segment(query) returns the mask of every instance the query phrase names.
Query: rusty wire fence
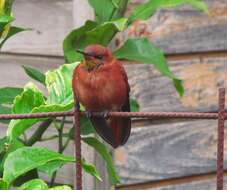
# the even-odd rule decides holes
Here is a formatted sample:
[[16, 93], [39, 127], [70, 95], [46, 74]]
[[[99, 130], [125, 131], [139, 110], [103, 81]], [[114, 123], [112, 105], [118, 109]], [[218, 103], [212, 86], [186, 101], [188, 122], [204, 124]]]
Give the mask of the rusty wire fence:
[[[224, 186], [224, 127], [224, 123], [227, 118], [227, 113], [225, 113], [225, 89], [220, 87], [219, 92], [219, 96], [218, 100], [219, 106], [218, 112], [204, 112], [206, 113], [200, 112], [109, 112], [107, 116], [110, 117], [119, 117], [142, 118], [146, 118], [154, 120], [157, 119], [203, 119], [218, 120], [218, 126], [217, 133], [218, 137], [217, 146], [217, 170], [216, 190], [223, 190]], [[15, 119], [46, 118], [67, 116], [74, 117], [75, 137], [74, 142], [75, 140], [75, 149], [76, 165], [75, 163], [76, 169], [76, 173], [74, 181], [74, 190], [82, 190], [82, 177], [81, 154], [81, 148], [80, 125], [80, 116], [87, 114], [84, 112], [80, 112], [79, 108], [79, 104], [75, 104], [75, 108], [74, 111], [62, 112], [37, 113], [27, 114], [0, 114], [0, 119]], [[98, 117], [103, 117], [103, 114], [98, 112], [93, 112], [91, 116]]]

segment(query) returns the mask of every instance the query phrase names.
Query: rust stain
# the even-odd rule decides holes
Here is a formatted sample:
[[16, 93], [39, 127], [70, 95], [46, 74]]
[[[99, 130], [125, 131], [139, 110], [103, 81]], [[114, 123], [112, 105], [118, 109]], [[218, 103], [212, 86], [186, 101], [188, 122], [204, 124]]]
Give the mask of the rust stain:
[[126, 152], [124, 147], [120, 147], [116, 149], [114, 153], [115, 160], [117, 161], [119, 165], [123, 165], [127, 163]]
[[135, 21], [129, 29], [128, 31], [128, 35], [131, 37], [151, 37], [152, 33], [149, 30], [148, 22], [140, 20], [136, 20], [138, 21]]
[[218, 17], [216, 16], [223, 16], [227, 15], [227, 7], [217, 7], [210, 9], [209, 12], [209, 14], [212, 16]]
[[184, 80], [185, 94], [185, 96], [181, 99], [182, 103], [185, 107], [211, 106], [217, 104], [217, 89], [218, 89], [220, 85], [227, 85], [227, 69], [223, 68], [223, 70], [219, 69], [220, 71], [216, 70], [218, 66], [221, 66], [218, 64], [195, 64], [191, 65], [188, 65], [183, 68], [180, 73], [181, 78]]

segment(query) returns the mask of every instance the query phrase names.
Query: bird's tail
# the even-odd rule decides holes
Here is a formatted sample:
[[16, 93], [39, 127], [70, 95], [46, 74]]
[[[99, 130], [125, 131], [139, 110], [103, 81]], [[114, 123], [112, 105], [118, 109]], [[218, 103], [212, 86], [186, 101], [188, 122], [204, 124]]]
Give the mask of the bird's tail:
[[115, 117], [106, 119], [105, 118], [97, 117], [93, 117], [92, 116], [91, 121], [97, 132], [105, 141], [115, 148], [116, 148], [121, 145], [124, 145], [127, 141], [130, 135], [131, 127], [131, 119], [129, 118], [119, 118]]

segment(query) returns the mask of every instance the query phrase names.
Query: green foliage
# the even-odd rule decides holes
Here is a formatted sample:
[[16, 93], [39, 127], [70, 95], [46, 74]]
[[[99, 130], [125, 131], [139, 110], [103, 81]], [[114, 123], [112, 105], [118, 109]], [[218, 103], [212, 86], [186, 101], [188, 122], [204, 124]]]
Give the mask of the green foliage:
[[75, 51], [77, 49], [84, 49], [87, 45], [92, 44], [97, 44], [108, 45], [108, 44], [112, 39], [116, 32], [121, 31], [125, 28], [127, 21], [127, 19], [123, 18], [113, 21], [106, 22], [102, 24], [99, 25], [95, 22], [91, 21], [87, 21], [84, 26], [81, 27], [72, 31], [68, 34], [64, 40], [63, 46], [64, 54], [66, 61], [66, 62], [70, 63], [78, 61], [80, 61], [84, 58], [80, 54]]
[[17, 188], [17, 190], [48, 190], [48, 186], [43, 180], [39, 179], [35, 179], [31, 180], [23, 184], [21, 187]]
[[83, 169], [88, 173], [93, 175], [97, 180], [102, 181], [101, 177], [99, 173], [96, 168], [92, 165], [88, 163], [87, 163], [83, 158], [81, 162], [82, 162]]
[[[91, 122], [87, 117], [83, 116], [80, 118], [81, 128], [81, 135], [85, 136], [87, 135], [91, 135], [89, 134], [95, 133], [95, 129], [93, 127]], [[73, 126], [69, 132], [69, 135], [71, 139], [75, 139], [74, 138], [75, 131]]]
[[57, 186], [53, 188], [48, 189], [50, 190], [72, 190], [71, 187], [67, 186], [63, 185], [65, 186]]
[[14, 19], [14, 18], [11, 13], [12, 5], [14, 1], [15, 0], [1, 0], [0, 3], [0, 49], [1, 49], [3, 45], [6, 41], [8, 39], [18, 33], [24, 31], [29, 29], [20, 28], [20, 27], [11, 26], [11, 24]]
[[0, 37], [0, 50], [6, 41], [7, 40], [18, 33], [29, 30], [31, 29], [22, 28], [14, 26], [11, 26], [9, 29], [9, 31], [5, 33], [7, 35], [2, 35], [4, 36]]
[[16, 139], [12, 142], [10, 143], [12, 144], [8, 143], [8, 141], [6, 137], [5, 137], [1, 139], [0, 140], [0, 173], [3, 173], [3, 168], [5, 161], [5, 160], [9, 154], [9, 153], [13, 152], [19, 148], [25, 147], [24, 146], [24, 144], [20, 141]]
[[45, 85], [45, 78], [46, 78], [44, 74], [40, 71], [34, 68], [27, 66], [24, 65], [23, 67], [27, 75], [31, 77], [33, 79]]
[[159, 8], [169, 8], [179, 6], [183, 4], [189, 4], [200, 10], [205, 11], [203, 12], [208, 12], [207, 6], [206, 5], [203, 1], [199, 0], [150, 0], [145, 3], [138, 6], [134, 9], [129, 17], [129, 23], [131, 23], [136, 20], [138, 19], [145, 20], [149, 19]]
[[23, 92], [23, 88], [7, 87], [3, 87], [5, 88], [0, 88], [0, 104], [13, 104], [14, 98], [18, 95]]
[[73, 157], [69, 156], [65, 156], [56, 152], [51, 151], [45, 148], [39, 147], [22, 147], [24, 148], [20, 148], [13, 152], [9, 154], [5, 161], [4, 165], [3, 180], [10, 186], [15, 179], [27, 172], [31, 170], [47, 164], [50, 162], [57, 161], [61, 161], [74, 162], [75, 160]]
[[83, 137], [82, 140], [87, 144], [92, 147], [99, 153], [101, 157], [105, 160], [108, 174], [111, 184], [115, 185], [116, 184], [120, 182], [119, 176], [118, 176], [114, 166], [114, 164], [111, 156], [105, 145], [99, 141], [95, 138], [91, 137]]
[[116, 3], [114, 6], [114, 2], [113, 4], [112, 0], [88, 0], [88, 1], [93, 8], [96, 16], [96, 20], [100, 23], [102, 23], [110, 20], [111, 18], [111, 16], [113, 12], [116, 7]]
[[124, 44], [122, 47], [115, 51], [115, 56], [119, 59], [125, 59], [133, 61], [136, 61], [149, 64], [153, 64], [157, 70], [158, 70], [164, 75], [172, 79], [176, 83], [178, 84], [177, 89], [178, 93], [182, 96], [184, 91], [183, 90], [183, 86], [181, 85], [181, 81], [171, 72], [167, 64], [167, 62], [162, 51], [154, 46], [147, 38], [136, 38], [132, 39], [128, 39]]
[[139, 110], [139, 106], [138, 102], [134, 99], [130, 98], [130, 106], [131, 112], [138, 112]]
[[46, 86], [48, 90], [48, 92], [47, 103], [51, 105], [56, 104], [68, 106], [71, 108], [72, 108], [73, 103], [72, 82], [72, 76], [74, 68], [80, 63], [78, 62], [76, 63], [70, 64], [66, 64], [61, 66], [57, 69], [52, 71], [48, 71], [46, 74]]
[[7, 187], [8, 189], [7, 183], [2, 179], [0, 179], [0, 189], [3, 190], [8, 190]]
[[[23, 92], [23, 88], [6, 87], [2, 88], [0, 88], [0, 114], [8, 114], [12, 113], [12, 107], [14, 99], [14, 98], [22, 92]], [[9, 120], [0, 120], [1, 123], [9, 123]]]

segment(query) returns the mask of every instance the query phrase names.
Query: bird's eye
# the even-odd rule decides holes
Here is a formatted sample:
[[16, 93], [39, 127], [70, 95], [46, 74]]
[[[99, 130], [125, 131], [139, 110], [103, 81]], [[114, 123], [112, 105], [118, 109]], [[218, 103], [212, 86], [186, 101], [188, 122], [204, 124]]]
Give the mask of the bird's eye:
[[104, 57], [100, 55], [96, 55], [95, 58], [102, 60], [103, 58]]

